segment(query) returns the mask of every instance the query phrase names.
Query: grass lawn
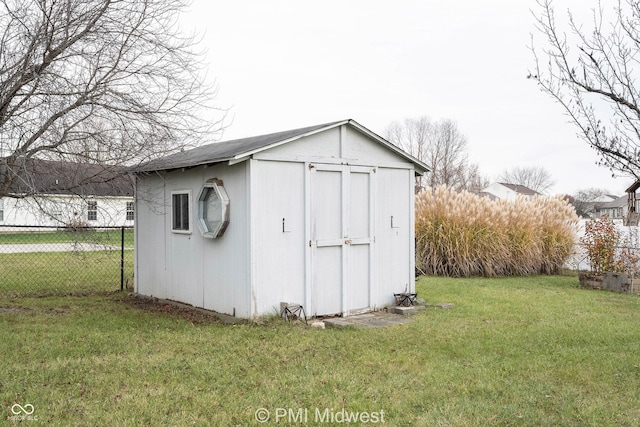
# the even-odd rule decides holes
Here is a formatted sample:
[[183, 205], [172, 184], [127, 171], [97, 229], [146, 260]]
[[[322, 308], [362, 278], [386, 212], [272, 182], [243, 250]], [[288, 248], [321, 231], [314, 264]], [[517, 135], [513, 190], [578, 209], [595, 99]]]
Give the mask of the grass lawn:
[[[77, 231], [50, 231], [7, 233], [0, 229], [0, 297], [10, 297], [29, 295], [39, 296], [94, 292], [106, 292], [120, 289], [122, 233], [121, 229], [98, 230], [88, 229]], [[125, 254], [124, 252], [125, 284], [132, 287], [134, 234], [132, 229], [125, 229], [124, 236]], [[23, 249], [5, 245], [25, 245], [27, 249]], [[83, 245], [98, 250], [83, 250]]]
[[[122, 240], [122, 234], [121, 229], [97, 230], [89, 229], [77, 231], [60, 231], [38, 232], [22, 232], [10, 233], [4, 232], [0, 227], [0, 244], [39, 244], [66, 243], [85, 242], [120, 247]], [[133, 229], [125, 229], [124, 238], [125, 247], [133, 247], [134, 243], [134, 234]]]
[[[100, 251], [49, 252], [0, 254], [0, 298], [30, 295], [34, 296], [104, 292], [119, 290], [121, 281], [121, 252], [117, 250], [98, 250]], [[132, 250], [125, 250], [124, 255], [125, 283], [129, 288], [133, 286], [133, 272], [134, 254]]]
[[[223, 426], [290, 425], [363, 425], [340, 421], [345, 413], [366, 412], [380, 424], [395, 426], [602, 426], [637, 425], [640, 418], [640, 297], [577, 289], [577, 277], [544, 277], [488, 279], [421, 279], [417, 286], [419, 295], [431, 302], [456, 304], [452, 310], [430, 308], [414, 317], [414, 322], [380, 329], [313, 329], [274, 318], [258, 324], [224, 325], [201, 315], [186, 315], [158, 306], [142, 310], [136, 299], [121, 293], [73, 297], [0, 299], [0, 402], [3, 422], [19, 424], [22, 420], [11, 412], [13, 404], [33, 405], [32, 425], [82, 425], [147, 426], [210, 425]], [[265, 416], [269, 410], [270, 421], [260, 425], [254, 416]]]

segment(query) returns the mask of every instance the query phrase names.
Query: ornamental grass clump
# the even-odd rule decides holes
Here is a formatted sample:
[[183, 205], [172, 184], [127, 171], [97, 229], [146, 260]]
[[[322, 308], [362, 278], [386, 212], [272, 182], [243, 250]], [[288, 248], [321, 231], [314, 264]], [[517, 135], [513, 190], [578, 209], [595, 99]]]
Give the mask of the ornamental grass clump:
[[514, 201], [492, 200], [465, 191], [459, 192], [443, 187], [423, 191], [416, 196], [416, 266], [423, 274], [459, 277], [551, 274], [558, 271], [572, 252], [578, 219], [573, 208], [561, 198], [539, 196], [529, 199], [522, 197]]

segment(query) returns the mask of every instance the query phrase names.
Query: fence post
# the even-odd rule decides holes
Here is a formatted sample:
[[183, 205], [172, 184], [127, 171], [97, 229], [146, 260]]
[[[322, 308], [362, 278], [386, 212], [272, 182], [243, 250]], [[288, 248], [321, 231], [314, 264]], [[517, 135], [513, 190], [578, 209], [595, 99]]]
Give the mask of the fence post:
[[125, 238], [125, 226], [121, 227], [121, 267], [121, 277], [120, 290], [123, 291], [124, 289], [124, 260], [125, 242], [124, 244]]

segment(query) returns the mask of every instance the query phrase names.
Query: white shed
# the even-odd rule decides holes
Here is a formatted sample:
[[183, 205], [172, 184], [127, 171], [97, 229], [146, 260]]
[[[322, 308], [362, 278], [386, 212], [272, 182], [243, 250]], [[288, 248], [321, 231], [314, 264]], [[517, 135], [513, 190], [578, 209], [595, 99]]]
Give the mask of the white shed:
[[135, 289], [138, 294], [173, 300], [243, 318], [251, 318], [279, 311], [281, 302], [302, 304], [308, 316], [347, 315], [364, 312], [392, 304], [396, 293], [414, 290], [414, 176], [429, 171], [427, 166], [353, 120], [346, 120], [299, 129], [212, 144], [172, 155], [147, 164], [136, 174]]

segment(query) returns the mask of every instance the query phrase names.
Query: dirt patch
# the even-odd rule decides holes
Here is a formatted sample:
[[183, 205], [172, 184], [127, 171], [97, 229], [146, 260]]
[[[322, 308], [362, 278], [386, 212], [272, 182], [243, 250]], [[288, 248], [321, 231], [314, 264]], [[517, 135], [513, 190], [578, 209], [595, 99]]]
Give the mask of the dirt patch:
[[122, 298], [123, 302], [138, 309], [158, 313], [162, 313], [174, 317], [181, 318], [194, 324], [203, 325], [201, 324], [222, 323], [219, 314], [210, 311], [175, 302], [140, 296], [132, 295], [128, 295]]
[[64, 314], [70, 310], [70, 306], [64, 306], [57, 308], [36, 308], [16, 306], [5, 306], [0, 308], [0, 314], [6, 313], [10, 314], [25, 313], [42, 312], [50, 314]]
[[5, 313], [21, 313], [34, 311], [33, 309], [25, 307], [0, 307], [0, 314]]

